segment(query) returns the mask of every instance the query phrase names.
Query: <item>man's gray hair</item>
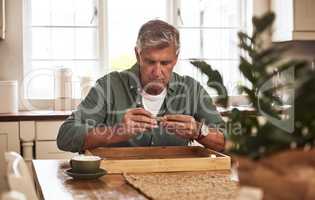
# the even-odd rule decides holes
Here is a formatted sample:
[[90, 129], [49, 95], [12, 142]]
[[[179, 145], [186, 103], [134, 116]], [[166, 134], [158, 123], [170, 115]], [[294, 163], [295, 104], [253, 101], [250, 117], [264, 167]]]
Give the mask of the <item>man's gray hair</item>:
[[143, 49], [152, 48], [156, 48], [160, 49], [168, 47], [173, 45], [176, 49], [176, 55], [178, 55], [180, 47], [179, 34], [178, 30], [173, 26], [163, 21], [159, 20], [152, 20], [142, 25], [142, 26], [139, 31], [136, 44], [137, 49], [141, 52]]

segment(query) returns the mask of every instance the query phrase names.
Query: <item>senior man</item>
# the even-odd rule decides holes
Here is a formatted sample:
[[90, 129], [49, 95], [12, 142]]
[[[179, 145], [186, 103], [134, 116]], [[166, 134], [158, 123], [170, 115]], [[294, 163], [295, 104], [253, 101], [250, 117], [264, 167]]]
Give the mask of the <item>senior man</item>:
[[224, 149], [224, 134], [217, 129], [223, 122], [210, 97], [198, 82], [188, 76], [181, 76], [173, 72], [174, 67], [177, 62], [180, 48], [179, 32], [176, 28], [167, 23], [160, 20], [153, 20], [144, 24], [139, 31], [135, 49], [137, 63], [129, 69], [121, 72], [112, 72], [99, 79], [86, 97], [68, 119], [61, 125], [57, 139], [58, 148], [67, 151], [78, 152], [102, 146], [184, 146], [195, 140], [207, 147], [220, 151]]

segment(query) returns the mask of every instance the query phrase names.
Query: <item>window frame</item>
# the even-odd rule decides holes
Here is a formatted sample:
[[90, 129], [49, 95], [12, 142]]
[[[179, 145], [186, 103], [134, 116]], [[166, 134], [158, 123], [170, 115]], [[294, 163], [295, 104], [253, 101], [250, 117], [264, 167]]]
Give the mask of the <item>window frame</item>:
[[[46, 99], [26, 98], [24, 87], [25, 85], [25, 78], [27, 69], [30, 69], [30, 67], [32, 60], [30, 53], [30, 49], [32, 48], [32, 38], [31, 33], [32, 29], [31, 20], [31, 6], [32, 0], [24, 0], [23, 3], [23, 66], [20, 75], [20, 106], [21, 110], [54, 110], [55, 104], [55, 99]], [[107, 1], [100, 0], [96, 0], [97, 11], [98, 19], [98, 24], [94, 26], [97, 27], [97, 45], [98, 57], [92, 60], [98, 61], [98, 68], [97, 68], [100, 73], [98, 77], [103, 75], [106, 71], [106, 68], [103, 66], [108, 66], [108, 59], [107, 55], [108, 49], [106, 40], [107, 36], [106, 31], [107, 27], [106, 16], [106, 12], [104, 12], [107, 7]], [[75, 109], [75, 108], [80, 102], [81, 98], [71, 98], [71, 109]], [[77, 29], [81, 26], [76, 26]], [[70, 26], [64, 26], [67, 27], [72, 27]], [[48, 60], [53, 60], [52, 58]]]
[[[181, 1], [185, 1], [183, 0], [174, 0], [174, 9], [175, 15], [173, 20], [174, 22], [173, 26], [174, 25], [179, 31], [184, 30], [216, 30], [231, 29], [246, 32], [251, 32], [252, 28], [251, 23], [249, 23], [250, 20], [252, 16], [253, 10], [252, 12], [253, 2], [252, 0], [239, 0], [240, 2], [239, 8], [240, 16], [240, 21], [241, 25], [232, 27], [233, 26], [222, 26], [218, 27], [210, 26], [190, 26], [182, 25], [181, 22]], [[235, 58], [209, 58], [205, 56], [201, 56], [196, 58], [194, 57], [189, 58], [185, 57], [179, 58], [179, 60], [184, 61], [190, 61], [195, 59], [199, 60], [203, 60], [207, 62], [216, 61], [239, 61], [239, 57]], [[239, 71], [239, 76], [241, 81], [242, 80], [246, 85], [247, 83], [245, 79]], [[245, 55], [243, 50], [239, 49], [238, 50], [238, 54], [243, 56]], [[200, 40], [201, 46], [206, 43]], [[236, 94], [238, 95], [233, 95], [238, 97], [243, 95], [239, 94]], [[203, 54], [204, 53], [202, 49], [201, 50], [201, 54]]]

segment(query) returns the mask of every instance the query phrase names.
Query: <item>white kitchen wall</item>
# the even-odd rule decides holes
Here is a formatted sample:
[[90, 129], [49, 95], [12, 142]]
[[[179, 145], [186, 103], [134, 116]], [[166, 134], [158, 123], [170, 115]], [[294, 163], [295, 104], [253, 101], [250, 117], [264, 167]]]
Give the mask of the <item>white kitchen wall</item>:
[[254, 0], [253, 3], [253, 11], [254, 15], [258, 15], [258, 16], [263, 14], [267, 11], [270, 10], [271, 6], [271, 4], [270, 0]]
[[23, 34], [22, 21], [22, 6], [23, 0], [6, 0], [6, 40], [0, 40], [0, 80], [18, 80], [21, 76], [22, 72], [23, 56], [22, 38]]

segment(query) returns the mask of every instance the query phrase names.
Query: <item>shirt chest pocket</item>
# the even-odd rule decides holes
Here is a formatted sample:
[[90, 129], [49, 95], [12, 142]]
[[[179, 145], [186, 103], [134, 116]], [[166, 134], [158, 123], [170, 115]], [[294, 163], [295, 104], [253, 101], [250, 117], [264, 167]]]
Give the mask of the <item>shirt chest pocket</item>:
[[189, 100], [191, 99], [185, 94], [180, 94], [182, 95], [176, 95], [176, 96], [165, 99], [165, 103], [166, 111], [167, 114], [179, 114], [188, 115], [192, 115], [193, 113], [192, 106], [193, 108], [193, 102]]

